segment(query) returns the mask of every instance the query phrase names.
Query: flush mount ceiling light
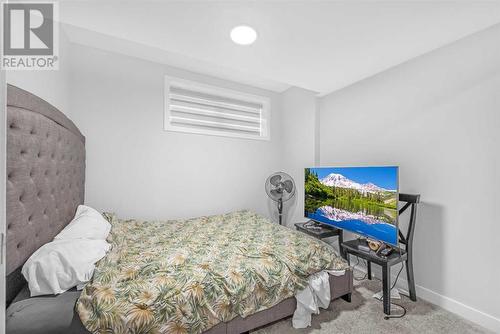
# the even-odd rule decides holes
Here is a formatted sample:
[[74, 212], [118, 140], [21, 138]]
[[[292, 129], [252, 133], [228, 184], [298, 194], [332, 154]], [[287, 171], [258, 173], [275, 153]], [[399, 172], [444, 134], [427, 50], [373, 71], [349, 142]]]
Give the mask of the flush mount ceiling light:
[[237, 26], [232, 29], [230, 35], [231, 38], [234, 43], [242, 45], [249, 45], [253, 43], [254, 43], [257, 38], [257, 34], [255, 30], [251, 27], [243, 25], [239, 26]]

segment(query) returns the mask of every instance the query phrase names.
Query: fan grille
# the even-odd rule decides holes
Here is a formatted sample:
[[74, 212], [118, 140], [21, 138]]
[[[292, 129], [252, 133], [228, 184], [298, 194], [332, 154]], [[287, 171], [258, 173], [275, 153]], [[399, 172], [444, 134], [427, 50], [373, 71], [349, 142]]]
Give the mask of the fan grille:
[[282, 172], [277, 172], [270, 175], [266, 181], [265, 187], [267, 195], [274, 201], [279, 201], [286, 202], [294, 196], [295, 190], [295, 185], [294, 181], [292, 177], [286, 173]]

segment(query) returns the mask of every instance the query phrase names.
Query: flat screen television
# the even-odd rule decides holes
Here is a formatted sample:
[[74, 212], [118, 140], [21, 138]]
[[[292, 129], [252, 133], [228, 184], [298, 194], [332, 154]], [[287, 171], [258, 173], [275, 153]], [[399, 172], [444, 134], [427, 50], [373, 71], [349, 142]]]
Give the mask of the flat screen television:
[[371, 239], [397, 246], [398, 239], [398, 167], [393, 166], [383, 167], [329, 167], [305, 168], [305, 216], [311, 220], [355, 233]]

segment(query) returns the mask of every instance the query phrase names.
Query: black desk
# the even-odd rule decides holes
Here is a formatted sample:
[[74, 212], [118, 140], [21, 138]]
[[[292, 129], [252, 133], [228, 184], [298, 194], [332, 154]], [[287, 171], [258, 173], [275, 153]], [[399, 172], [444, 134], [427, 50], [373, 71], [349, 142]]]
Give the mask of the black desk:
[[[382, 268], [383, 296], [383, 306], [385, 314], [390, 315], [390, 299], [391, 277], [390, 270], [393, 265], [406, 261], [407, 261], [408, 255], [406, 251], [402, 249], [394, 249], [392, 253], [387, 257], [379, 256], [375, 252], [371, 251], [368, 252], [357, 248], [360, 244], [367, 245], [366, 241], [362, 239], [361, 240], [355, 239], [357, 240], [352, 240], [342, 243], [343, 251], [348, 258], [348, 254], [352, 254], [367, 261], [368, 279], [371, 279], [371, 263], [379, 264]], [[413, 291], [410, 297], [412, 300], [416, 301], [416, 297]], [[408, 280], [411, 291], [411, 286], [414, 286], [414, 282], [410, 282], [411, 278]]]

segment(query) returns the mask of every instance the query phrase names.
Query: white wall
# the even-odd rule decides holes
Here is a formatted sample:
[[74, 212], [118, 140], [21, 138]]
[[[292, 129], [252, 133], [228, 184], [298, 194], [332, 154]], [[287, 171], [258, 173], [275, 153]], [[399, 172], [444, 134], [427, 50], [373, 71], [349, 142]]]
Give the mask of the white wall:
[[[86, 47], [74, 45], [72, 50], [71, 102], [72, 118], [87, 139], [86, 203], [100, 210], [113, 211], [123, 217], [154, 218], [178, 218], [220, 213], [246, 208], [268, 215], [268, 203], [264, 188], [264, 182], [267, 176], [277, 169], [279, 161], [280, 127], [278, 123], [280, 116], [280, 100], [273, 93], [172, 68], [162, 65]], [[271, 97], [271, 140], [267, 141], [167, 132], [163, 130], [164, 94], [164, 78], [166, 74]]]
[[8, 71], [6, 77], [8, 83], [26, 90], [36, 95], [50, 103], [68, 116], [70, 113], [69, 105], [70, 89], [69, 85], [70, 67], [70, 44], [65, 34], [63, 29], [59, 28], [59, 70], [42, 70], [34, 71], [30, 70]]
[[304, 216], [304, 168], [314, 166], [315, 162], [315, 151], [316, 103], [316, 93], [300, 88], [292, 87], [282, 94], [283, 117], [279, 120], [282, 128], [281, 168], [287, 173], [291, 175], [295, 181], [296, 185], [296, 192], [295, 197], [285, 204], [286, 212], [285, 222], [287, 226], [291, 226], [295, 223], [307, 220]]
[[500, 274], [498, 251], [500, 224], [497, 216], [500, 184], [500, 161], [499, 156], [500, 130], [500, 25], [415, 59], [390, 70], [322, 98], [320, 104], [320, 160], [322, 165], [399, 165], [401, 192], [420, 193], [422, 197], [415, 235], [415, 270], [418, 295], [494, 330], [500, 333], [500, 310], [497, 287]]

